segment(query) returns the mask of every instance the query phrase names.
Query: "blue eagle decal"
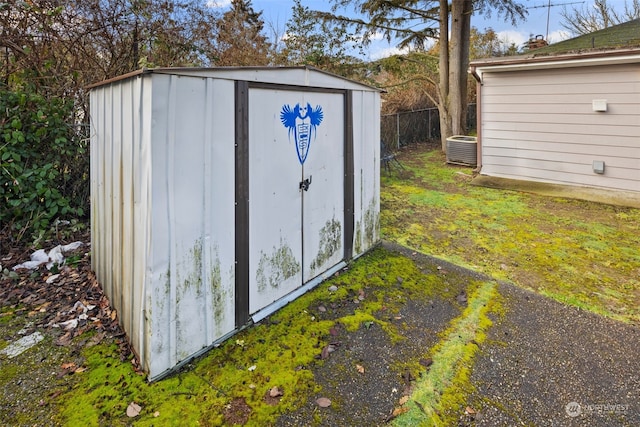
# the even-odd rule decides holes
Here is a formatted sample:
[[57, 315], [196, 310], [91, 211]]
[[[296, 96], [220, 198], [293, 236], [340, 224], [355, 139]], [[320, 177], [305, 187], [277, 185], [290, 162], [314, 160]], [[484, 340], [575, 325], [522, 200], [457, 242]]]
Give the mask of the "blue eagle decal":
[[281, 122], [288, 130], [288, 134], [290, 141], [292, 134], [294, 138], [298, 157], [300, 164], [304, 164], [307, 157], [312, 140], [315, 140], [316, 129], [321, 123], [323, 119], [323, 114], [322, 107], [318, 105], [313, 109], [309, 103], [302, 106], [298, 103], [293, 108], [288, 104], [283, 105], [280, 115]]

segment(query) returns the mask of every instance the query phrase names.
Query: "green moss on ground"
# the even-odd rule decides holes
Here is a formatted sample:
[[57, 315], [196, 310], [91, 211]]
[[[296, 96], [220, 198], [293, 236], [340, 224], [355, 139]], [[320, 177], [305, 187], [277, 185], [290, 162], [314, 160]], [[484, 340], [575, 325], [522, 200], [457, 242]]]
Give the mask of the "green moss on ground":
[[491, 311], [501, 311], [495, 282], [484, 282], [470, 294], [468, 305], [462, 314], [451, 322], [449, 328], [442, 333], [440, 342], [432, 348], [427, 356], [433, 361], [427, 373], [423, 375], [416, 383], [413, 391], [404, 407], [397, 410], [400, 415], [392, 422], [398, 426], [416, 426], [455, 425], [464, 411], [466, 399], [473, 390], [470, 381], [470, 377], [474, 359], [479, 347], [486, 339], [485, 331], [493, 324], [487, 315]]
[[[314, 380], [313, 368], [323, 363], [320, 354], [329, 341], [331, 328], [338, 326], [348, 331], [380, 326], [394, 343], [404, 339], [402, 328], [391, 321], [392, 317], [408, 299], [427, 299], [438, 295], [453, 298], [452, 291], [442, 283], [446, 280], [457, 280], [455, 274], [440, 278], [432, 271], [423, 271], [409, 258], [381, 248], [377, 248], [352, 264], [347, 271], [335, 276], [312, 291], [300, 297], [261, 323], [239, 333], [206, 355], [189, 364], [179, 372], [161, 381], [149, 384], [144, 376], [135, 373], [129, 361], [120, 361], [117, 345], [100, 344], [84, 350], [86, 371], [77, 374], [74, 386], [58, 399], [65, 405], [60, 421], [67, 425], [129, 425], [133, 420], [126, 415], [127, 406], [133, 402], [143, 408], [135, 420], [135, 425], [229, 425], [234, 424], [271, 425], [281, 414], [293, 411], [305, 403], [307, 396], [320, 393], [320, 385]], [[267, 397], [274, 386], [283, 394], [275, 399]]]
[[402, 176], [383, 176], [381, 190], [381, 223], [383, 237], [430, 254], [516, 284], [569, 304], [625, 322], [640, 323], [640, 252], [640, 210], [577, 200], [547, 197], [511, 191], [470, 186], [470, 168], [447, 165], [441, 152], [416, 150], [400, 155], [407, 172]]

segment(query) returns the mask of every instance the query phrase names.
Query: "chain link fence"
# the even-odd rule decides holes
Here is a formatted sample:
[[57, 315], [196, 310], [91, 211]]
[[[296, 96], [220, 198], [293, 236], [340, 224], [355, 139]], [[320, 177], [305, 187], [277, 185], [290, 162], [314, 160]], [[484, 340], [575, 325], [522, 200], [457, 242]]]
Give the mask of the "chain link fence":
[[[436, 107], [408, 112], [402, 112], [381, 116], [381, 139], [390, 146], [399, 148], [410, 144], [421, 143], [440, 140], [440, 130], [439, 113]], [[470, 130], [476, 129], [477, 122], [476, 115], [476, 104], [469, 104], [467, 114], [467, 128]]]

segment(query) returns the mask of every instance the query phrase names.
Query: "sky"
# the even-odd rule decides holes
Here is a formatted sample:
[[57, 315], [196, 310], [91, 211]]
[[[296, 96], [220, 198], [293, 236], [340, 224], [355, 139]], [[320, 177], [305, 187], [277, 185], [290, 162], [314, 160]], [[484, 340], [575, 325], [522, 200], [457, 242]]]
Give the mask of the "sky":
[[[525, 21], [519, 23], [515, 26], [493, 14], [491, 19], [487, 19], [481, 16], [473, 15], [471, 25], [482, 31], [491, 28], [497, 32], [499, 39], [509, 45], [514, 42], [519, 47], [532, 36], [542, 35], [551, 43], [560, 41], [570, 37], [562, 26], [560, 12], [565, 8], [577, 8], [593, 3], [593, 0], [518, 0], [528, 8], [528, 15]], [[262, 15], [268, 35], [283, 34], [288, 20], [291, 15], [291, 9], [294, 4], [293, 0], [252, 0], [252, 5], [255, 11], [262, 11]], [[399, 52], [395, 46], [384, 40], [376, 40], [370, 46], [366, 60], [374, 60]], [[302, 5], [312, 10], [329, 10], [331, 3], [327, 0], [302, 0]], [[227, 7], [231, 0], [211, 0], [223, 9]], [[610, 3], [623, 2], [625, 0], [609, 0]], [[547, 17], [549, 24], [547, 37]]]

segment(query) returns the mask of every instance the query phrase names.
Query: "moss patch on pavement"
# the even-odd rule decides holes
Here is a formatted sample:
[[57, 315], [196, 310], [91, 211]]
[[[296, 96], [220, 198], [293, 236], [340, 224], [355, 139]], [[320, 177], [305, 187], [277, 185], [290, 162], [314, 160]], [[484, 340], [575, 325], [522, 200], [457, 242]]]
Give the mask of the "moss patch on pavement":
[[[373, 327], [380, 328], [392, 342], [400, 343], [405, 339], [403, 325], [393, 317], [407, 301], [423, 301], [433, 297], [455, 299], [456, 289], [446, 284], [452, 281], [461, 282], [455, 273], [440, 274], [434, 265], [427, 271], [405, 256], [379, 247], [356, 261], [347, 269], [291, 303], [262, 322], [239, 333], [202, 357], [185, 366], [181, 371], [161, 381], [149, 384], [143, 375], [136, 374], [128, 360], [120, 361], [117, 346], [101, 344], [83, 350], [85, 371], [75, 375], [76, 382], [60, 399], [64, 406], [59, 422], [68, 425], [129, 425], [134, 420], [136, 425], [271, 425], [282, 415], [295, 410], [323, 388], [314, 379], [314, 369], [324, 363], [327, 346], [331, 342], [332, 328], [339, 328], [349, 332]], [[126, 414], [131, 403], [141, 407], [139, 414], [133, 419]]]
[[428, 356], [432, 362], [427, 373], [416, 382], [414, 389], [404, 407], [396, 410], [400, 414], [392, 423], [397, 426], [414, 426], [455, 425], [464, 410], [465, 399], [471, 392], [469, 379], [474, 357], [479, 347], [486, 339], [485, 331], [493, 324], [487, 315], [491, 311], [499, 310], [496, 286], [495, 282], [485, 282], [473, 292], [469, 299], [467, 307], [460, 316], [452, 321], [449, 328], [441, 334], [443, 339], [431, 349]]

